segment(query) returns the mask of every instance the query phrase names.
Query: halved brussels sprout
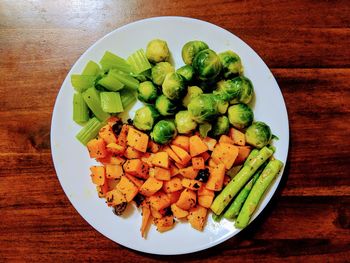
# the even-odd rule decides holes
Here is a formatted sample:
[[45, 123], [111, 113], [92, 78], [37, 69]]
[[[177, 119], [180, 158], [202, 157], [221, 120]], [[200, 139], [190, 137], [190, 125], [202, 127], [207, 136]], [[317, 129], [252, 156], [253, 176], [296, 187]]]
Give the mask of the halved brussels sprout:
[[214, 124], [210, 133], [211, 133], [212, 136], [215, 137], [225, 134], [227, 134], [229, 130], [229, 124], [230, 126], [229, 119], [225, 116], [220, 116], [214, 123]]
[[190, 41], [185, 44], [182, 49], [182, 57], [185, 64], [190, 65], [191, 65], [196, 54], [201, 51], [209, 48], [207, 44], [205, 42], [197, 40], [193, 40], [195, 41]]
[[147, 106], [142, 107], [135, 112], [135, 115], [133, 120], [133, 124], [137, 129], [146, 131], [151, 130], [156, 120], [159, 116], [159, 114], [154, 107], [150, 105], [145, 105]]
[[243, 73], [243, 68], [240, 57], [234, 52], [230, 50], [223, 52], [218, 54], [219, 57], [222, 64], [223, 71], [224, 75], [224, 77], [228, 78], [228, 77], [236, 75], [239, 75]]
[[179, 74], [174, 72], [175, 73], [168, 73], [165, 77], [164, 81], [162, 85], [162, 91], [165, 96], [171, 100], [179, 100], [183, 98], [186, 93], [186, 89], [185, 82], [184, 78]]
[[240, 76], [231, 80], [233, 85], [235, 86], [237, 90], [240, 90], [240, 95], [238, 98], [234, 98], [229, 102], [232, 104], [239, 102], [247, 104], [251, 101], [254, 95], [254, 90], [252, 82], [246, 77], [242, 76]]
[[218, 114], [219, 113], [216, 100], [215, 99], [213, 94], [201, 94], [192, 99], [188, 105], [188, 110], [192, 116], [194, 120], [198, 123], [202, 123], [208, 121], [212, 121]]
[[194, 73], [194, 71], [191, 65], [186, 65], [182, 67], [180, 67], [180, 68], [176, 70], [176, 74], [177, 73], [183, 76], [186, 81], [189, 82], [192, 80]]
[[175, 104], [164, 95], [162, 95], [157, 98], [155, 103], [155, 107], [162, 116], [168, 116], [176, 114], [177, 108], [176, 104]]
[[137, 90], [138, 94], [138, 99], [143, 102], [148, 103], [153, 103], [157, 97], [158, 90], [157, 89], [151, 81], [145, 81], [140, 83]]
[[224, 100], [218, 95], [214, 94], [213, 98], [216, 100], [218, 111], [221, 114], [225, 114], [227, 111], [229, 104], [230, 103]]
[[177, 133], [177, 131], [174, 122], [170, 120], [161, 120], [155, 124], [153, 130], [150, 135], [151, 135], [151, 139], [157, 143], [161, 144], [165, 144], [169, 142], [174, 138], [176, 137]]
[[195, 129], [196, 129], [197, 124], [192, 118], [191, 114], [187, 111], [179, 111], [175, 116], [175, 124], [178, 132], [182, 134], [186, 134], [190, 132]]
[[187, 93], [185, 97], [183, 98], [182, 102], [183, 106], [187, 107], [192, 98], [193, 98], [201, 94], [203, 94], [203, 90], [197, 86], [189, 86], [187, 89]]
[[199, 132], [201, 137], [204, 138], [208, 136], [208, 134], [212, 129], [212, 125], [210, 123], [206, 122], [205, 122], [199, 125]]
[[151, 72], [152, 79], [155, 84], [161, 86], [163, 83], [166, 75], [169, 73], [175, 72], [175, 70], [173, 66], [168, 62], [159, 62], [154, 66], [152, 67]]
[[235, 127], [239, 129], [242, 129], [250, 125], [251, 125], [252, 122], [254, 118], [254, 116], [253, 112], [249, 106], [245, 104], [241, 103], [240, 104], [236, 104], [229, 107], [228, 110], [228, 114], [229, 122]]
[[168, 61], [170, 56], [170, 52], [166, 41], [158, 39], [154, 39], [148, 43], [146, 50], [146, 56], [149, 61], [153, 63], [156, 63], [164, 61]]
[[271, 130], [269, 126], [263, 122], [256, 121], [252, 125], [248, 127], [245, 133], [246, 142], [251, 145], [259, 149], [267, 145], [270, 141], [272, 137], [272, 135]]
[[197, 53], [193, 60], [193, 61], [192, 65], [195, 73], [201, 80], [206, 80], [213, 79], [217, 76], [218, 76], [221, 70], [222, 66], [220, 60], [218, 56], [213, 50], [209, 49], [205, 49]]

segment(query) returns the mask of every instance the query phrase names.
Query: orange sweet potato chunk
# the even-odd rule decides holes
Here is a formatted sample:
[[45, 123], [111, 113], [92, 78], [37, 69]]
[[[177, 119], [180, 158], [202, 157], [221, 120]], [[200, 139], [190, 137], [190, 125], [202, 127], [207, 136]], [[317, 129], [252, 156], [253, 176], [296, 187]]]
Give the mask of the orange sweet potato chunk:
[[198, 155], [204, 152], [208, 151], [209, 147], [208, 149], [207, 143], [206, 145], [198, 135], [193, 135], [195, 136], [191, 136], [189, 140], [190, 148], [190, 155], [193, 157]]

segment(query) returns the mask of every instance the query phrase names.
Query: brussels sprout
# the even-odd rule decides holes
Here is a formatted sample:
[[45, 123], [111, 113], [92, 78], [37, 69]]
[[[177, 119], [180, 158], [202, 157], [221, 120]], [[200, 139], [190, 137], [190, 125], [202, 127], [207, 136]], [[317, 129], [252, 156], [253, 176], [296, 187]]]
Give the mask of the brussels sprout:
[[254, 116], [253, 112], [250, 107], [245, 104], [241, 103], [240, 104], [236, 104], [229, 107], [228, 110], [228, 114], [229, 122], [235, 127], [239, 129], [242, 129], [248, 126], [252, 123]]
[[164, 81], [162, 85], [162, 91], [165, 96], [171, 100], [177, 100], [182, 99], [182, 98], [186, 93], [185, 79], [179, 74], [177, 73], [168, 73], [165, 77]]
[[209, 49], [205, 49], [196, 54], [196, 56], [194, 57], [192, 65], [195, 73], [199, 78], [199, 79], [204, 80], [214, 79], [215, 77], [219, 75], [222, 66], [220, 60], [218, 56], [213, 50]]
[[201, 94], [192, 99], [188, 105], [188, 110], [192, 116], [194, 120], [198, 123], [202, 123], [206, 121], [210, 121], [214, 119], [218, 114], [218, 110], [217, 103], [215, 99], [213, 94]]
[[157, 97], [157, 89], [151, 81], [145, 81], [140, 83], [137, 90], [138, 94], [138, 99], [146, 103], [153, 103]]
[[189, 82], [192, 80], [194, 73], [193, 67], [189, 65], [184, 65], [186, 66], [180, 67], [180, 68], [176, 70], [176, 74], [177, 73], [183, 76], [186, 81]]
[[205, 42], [197, 40], [192, 41], [188, 42], [183, 46], [182, 51], [182, 57], [185, 64], [190, 65], [191, 65], [196, 54], [201, 51], [209, 48], [207, 44]]
[[150, 105], [147, 105], [139, 109], [135, 112], [135, 115], [133, 120], [133, 124], [137, 129], [147, 131], [147, 130], [151, 130], [154, 124], [154, 123], [159, 116], [159, 114], [154, 107]]
[[210, 123], [206, 122], [199, 125], [199, 132], [201, 137], [203, 138], [207, 137], [208, 133], [212, 130], [212, 125]]
[[216, 83], [217, 87], [217, 89], [213, 93], [219, 95], [222, 99], [226, 101], [230, 101], [234, 99], [239, 99], [241, 95], [241, 92], [242, 88], [240, 85], [236, 85], [238, 82], [231, 80], [222, 80]]
[[211, 131], [211, 135], [215, 137], [225, 134], [227, 134], [229, 130], [229, 124], [230, 126], [229, 119], [225, 116], [220, 116], [215, 122]]
[[246, 142], [251, 145], [254, 146], [259, 149], [263, 147], [269, 143], [272, 137], [272, 135], [271, 130], [269, 126], [263, 122], [255, 122], [250, 126], [248, 127], [245, 133]]
[[191, 114], [187, 111], [186, 110], [184, 111], [179, 111], [175, 116], [175, 124], [178, 132], [182, 134], [186, 134], [190, 132], [195, 129], [196, 129], [197, 124], [192, 118]]
[[175, 70], [173, 66], [168, 62], [160, 62], [158, 63], [152, 67], [151, 71], [152, 79], [154, 83], [160, 86], [163, 84], [166, 74], [169, 73], [175, 72]]
[[183, 99], [182, 102], [183, 106], [187, 107], [191, 99], [201, 94], [203, 94], [203, 90], [197, 86], [189, 86], [187, 90], [187, 94], [186, 95]]
[[240, 90], [240, 95], [238, 98], [234, 98], [229, 102], [232, 104], [239, 102], [247, 104], [250, 102], [253, 97], [254, 93], [254, 90], [252, 82], [247, 78], [243, 76], [240, 76], [233, 79], [232, 80], [234, 86], [236, 86], [236, 88]]
[[216, 100], [218, 111], [221, 114], [225, 114], [227, 111], [229, 104], [228, 102], [224, 100], [219, 96], [214, 94], [213, 98]]
[[164, 95], [162, 95], [157, 98], [155, 103], [155, 107], [162, 116], [168, 116], [173, 115], [175, 114], [177, 110], [177, 106], [170, 100]]
[[161, 120], [155, 124], [153, 130], [150, 135], [151, 135], [152, 140], [153, 140], [157, 143], [161, 144], [165, 144], [169, 142], [174, 138], [176, 137], [177, 133], [177, 131], [174, 122], [170, 120]]
[[234, 52], [230, 50], [223, 52], [218, 54], [219, 57], [222, 64], [222, 68], [224, 75], [225, 78], [235, 75], [239, 75], [243, 73], [243, 68], [240, 57]]
[[167, 45], [167, 42], [163, 40], [158, 39], [154, 39], [148, 43], [146, 50], [146, 56], [149, 61], [153, 63], [157, 63], [163, 61], [168, 61], [170, 56], [170, 52]]

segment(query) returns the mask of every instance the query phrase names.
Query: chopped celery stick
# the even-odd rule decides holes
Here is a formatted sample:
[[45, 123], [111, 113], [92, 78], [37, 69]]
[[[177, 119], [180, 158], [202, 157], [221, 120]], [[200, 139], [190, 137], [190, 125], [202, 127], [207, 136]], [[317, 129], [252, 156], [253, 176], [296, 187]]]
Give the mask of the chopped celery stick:
[[119, 113], [124, 111], [122, 103], [119, 92], [101, 92], [100, 94], [101, 102], [101, 106], [104, 111], [110, 113]]
[[124, 89], [119, 92], [120, 94], [121, 99], [124, 110], [125, 109], [127, 108], [136, 101], [136, 97], [133, 91], [129, 89]]
[[76, 136], [77, 139], [84, 145], [85, 145], [91, 140], [96, 137], [100, 129], [105, 125], [104, 123], [99, 121], [96, 117], [94, 117], [90, 119], [86, 124], [79, 132]]
[[99, 92], [95, 87], [91, 87], [84, 92], [83, 95], [84, 100], [95, 116], [101, 121], [103, 121], [110, 117], [110, 114], [104, 112], [101, 106], [100, 96]]
[[130, 75], [120, 71], [115, 70], [111, 70], [109, 73], [109, 74], [113, 74], [116, 78], [126, 86], [134, 90], [137, 90], [139, 85], [139, 81]]
[[140, 49], [138, 50], [128, 57], [127, 61], [132, 67], [134, 71], [134, 73], [139, 74], [151, 68], [151, 65], [148, 60], [143, 49]]
[[133, 72], [132, 71], [132, 67], [128, 64], [126, 60], [108, 51], [106, 51], [104, 55], [100, 61], [101, 66], [104, 71], [107, 71], [111, 69], [117, 69], [124, 72], [129, 73]]
[[90, 60], [86, 65], [82, 73], [82, 75], [88, 75], [97, 76], [100, 71], [101, 70], [99, 65], [93, 61]]
[[89, 110], [87, 105], [85, 102], [81, 93], [75, 93], [73, 97], [73, 119], [76, 123], [81, 124], [82, 124], [88, 121], [89, 119]]
[[124, 84], [119, 81], [114, 75], [109, 72], [108, 74], [101, 78], [98, 82], [99, 85], [101, 85], [105, 88], [112, 91], [117, 91], [123, 88], [124, 86]]
[[82, 92], [89, 88], [94, 86], [95, 78], [95, 76], [88, 75], [84, 75], [72, 74], [71, 77], [71, 83], [74, 88], [77, 92]]

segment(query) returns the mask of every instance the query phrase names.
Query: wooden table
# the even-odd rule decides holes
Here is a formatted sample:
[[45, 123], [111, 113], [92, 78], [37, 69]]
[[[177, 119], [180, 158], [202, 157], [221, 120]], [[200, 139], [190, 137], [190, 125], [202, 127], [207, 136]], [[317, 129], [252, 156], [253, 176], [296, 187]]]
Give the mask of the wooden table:
[[[35, 262], [40, 261], [121, 261], [181, 261], [185, 260], [206, 262], [271, 261], [309, 262], [350, 261], [350, 29], [350, 1], [205, 1], [135, 0], [131, 1], [33, 0], [22, 1], [2, 0], [0, 6], [0, 219], [0, 262], [15, 261]], [[142, 18], [165, 15], [189, 16], [212, 22], [234, 33], [250, 45], [263, 59], [272, 70], [282, 90], [289, 111], [291, 138], [288, 165], [278, 192], [261, 216], [247, 229], [239, 235], [216, 247], [194, 254], [172, 257], [154, 256], [136, 252], [120, 246], [101, 235], [85, 222], [72, 206], [64, 194], [56, 176], [51, 157], [49, 136], [52, 111], [56, 96], [65, 77], [72, 65], [87, 48], [105, 34], [122, 25]]]

